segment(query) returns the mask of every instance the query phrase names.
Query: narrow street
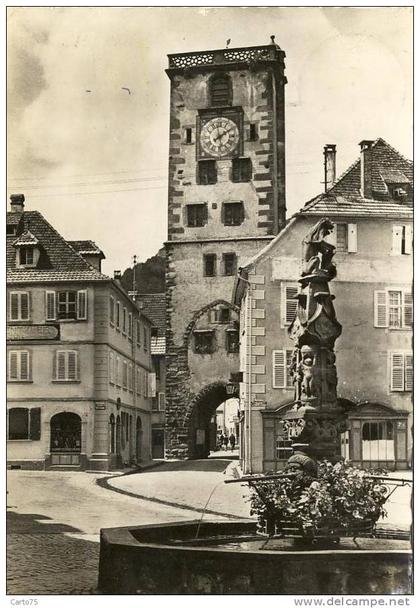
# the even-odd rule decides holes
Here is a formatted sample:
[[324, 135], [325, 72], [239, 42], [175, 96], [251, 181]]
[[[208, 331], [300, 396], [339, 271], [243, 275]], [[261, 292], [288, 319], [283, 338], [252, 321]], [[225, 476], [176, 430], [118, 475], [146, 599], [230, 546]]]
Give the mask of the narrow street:
[[[88, 594], [96, 592], [100, 528], [193, 519], [199, 518], [198, 512], [148, 501], [100, 487], [95, 481], [107, 475], [81, 472], [33, 471], [8, 471], [7, 530], [7, 593], [13, 594]], [[216, 459], [207, 461], [200, 474], [223, 478], [223, 471], [228, 462], [222, 463]]]

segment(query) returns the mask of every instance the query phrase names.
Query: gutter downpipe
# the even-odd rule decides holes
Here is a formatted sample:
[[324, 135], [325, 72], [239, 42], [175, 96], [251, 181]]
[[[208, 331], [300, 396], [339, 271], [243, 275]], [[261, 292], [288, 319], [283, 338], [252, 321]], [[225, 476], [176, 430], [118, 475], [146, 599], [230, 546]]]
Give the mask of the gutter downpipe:
[[248, 308], [246, 318], [247, 344], [247, 361], [248, 365], [247, 376], [247, 399], [246, 408], [244, 408], [245, 418], [244, 416], [245, 428], [245, 455], [244, 453], [245, 459], [244, 465], [245, 473], [252, 473], [252, 435], [251, 431], [252, 425], [252, 396], [251, 392], [252, 388], [251, 378], [252, 374], [251, 368], [252, 360], [252, 305], [251, 282], [240, 275], [240, 270], [238, 276], [238, 280], [245, 282], [248, 286], [247, 300]]

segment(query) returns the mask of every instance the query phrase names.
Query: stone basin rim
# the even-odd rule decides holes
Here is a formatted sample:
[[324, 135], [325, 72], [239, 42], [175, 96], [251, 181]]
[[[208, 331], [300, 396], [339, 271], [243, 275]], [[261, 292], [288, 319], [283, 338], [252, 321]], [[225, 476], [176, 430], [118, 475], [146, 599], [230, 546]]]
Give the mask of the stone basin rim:
[[[357, 548], [352, 549], [342, 548], [338, 545], [328, 549], [312, 548], [297, 550], [292, 548], [283, 550], [257, 549], [239, 549], [235, 547], [218, 547], [214, 545], [204, 546], [197, 546], [189, 544], [183, 545], [166, 544], [164, 539], [160, 541], [147, 541], [138, 540], [134, 535], [135, 531], [184, 529], [198, 526], [200, 520], [189, 520], [180, 522], [170, 522], [162, 524], [149, 524], [137, 526], [130, 526], [106, 528], [100, 530], [101, 541], [115, 546], [126, 547], [142, 547], [152, 549], [162, 549], [182, 552], [221, 553], [262, 556], [289, 555], [303, 555], [307, 554], [316, 555], [346, 554], [350, 556], [355, 556], [370, 554], [400, 554], [409, 555], [413, 553], [412, 548], [383, 549]], [[215, 520], [201, 522], [202, 527], [221, 526], [231, 528], [237, 527], [242, 524], [254, 528], [256, 524], [248, 519], [223, 522]], [[381, 538], [377, 540], [387, 541], [392, 544], [399, 539], [392, 538], [388, 539]], [[403, 539], [403, 542], [410, 543], [408, 539]], [[205, 536], [200, 536], [201, 540], [205, 540]]]

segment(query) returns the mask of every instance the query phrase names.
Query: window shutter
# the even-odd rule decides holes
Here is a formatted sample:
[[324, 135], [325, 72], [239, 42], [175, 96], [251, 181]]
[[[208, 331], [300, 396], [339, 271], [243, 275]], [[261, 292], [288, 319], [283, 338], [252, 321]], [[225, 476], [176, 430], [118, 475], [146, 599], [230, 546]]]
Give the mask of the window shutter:
[[154, 373], [149, 373], [148, 377], [149, 379], [149, 392], [148, 397], [155, 397], [156, 395], [156, 374]]
[[159, 411], [163, 411], [165, 408], [165, 393], [163, 392], [159, 392], [158, 395], [158, 409]]
[[30, 293], [26, 292], [22, 293], [21, 294], [21, 319], [24, 320], [29, 320], [30, 318]]
[[87, 318], [87, 290], [79, 290], [77, 293], [77, 319], [80, 320], [86, 320]]
[[114, 368], [113, 353], [109, 353], [109, 381], [110, 383], [114, 383]]
[[385, 291], [376, 290], [374, 293], [374, 327], [387, 327], [388, 325], [387, 297], [387, 292]]
[[17, 293], [11, 293], [10, 296], [10, 311], [9, 316], [10, 320], [19, 320], [19, 294]]
[[283, 321], [283, 325], [289, 325], [294, 320], [297, 308], [298, 303], [297, 299], [293, 299], [296, 294], [297, 296], [298, 290], [296, 286], [286, 286], [284, 290], [284, 295], [285, 299], [283, 316], [284, 315]]
[[405, 228], [405, 253], [407, 254], [411, 254], [412, 252], [412, 241], [413, 237], [412, 232], [412, 226], [410, 225], [406, 225]]
[[293, 387], [293, 378], [289, 371], [292, 359], [293, 354], [293, 350], [287, 348], [286, 353], [286, 367], [285, 371], [286, 381], [286, 387]]
[[392, 241], [392, 254], [394, 255], [398, 255], [402, 253], [402, 226], [395, 225], [393, 226]]
[[46, 291], [46, 320], [55, 320], [56, 318], [56, 293], [53, 291]]
[[408, 391], [412, 391], [413, 389], [413, 356], [410, 354], [406, 354], [405, 357], [405, 390]]
[[411, 291], [403, 292], [403, 323], [404, 327], [412, 327], [413, 319], [413, 299]]
[[208, 208], [207, 204], [203, 204], [203, 222], [205, 225], [208, 221]]
[[9, 379], [12, 380], [17, 380], [18, 378], [18, 355], [17, 351], [10, 351], [9, 354]]
[[391, 353], [391, 391], [404, 391], [404, 355], [400, 353]]
[[273, 388], [285, 388], [286, 377], [285, 354], [284, 350], [273, 350]]
[[63, 351], [58, 351], [56, 354], [56, 379], [58, 380], [62, 380], [66, 379], [66, 359], [65, 352]]
[[27, 351], [20, 351], [20, 380], [28, 380], [29, 378], [29, 352]]
[[29, 414], [30, 414], [29, 423], [30, 424], [29, 431], [29, 439], [34, 440], [40, 440], [41, 432], [41, 408], [31, 408]]
[[77, 380], [78, 378], [78, 360], [77, 353], [74, 351], [68, 351], [67, 354], [67, 362], [68, 368], [67, 379], [70, 380]]
[[356, 253], [357, 251], [357, 224], [348, 224], [348, 252], [351, 253]]

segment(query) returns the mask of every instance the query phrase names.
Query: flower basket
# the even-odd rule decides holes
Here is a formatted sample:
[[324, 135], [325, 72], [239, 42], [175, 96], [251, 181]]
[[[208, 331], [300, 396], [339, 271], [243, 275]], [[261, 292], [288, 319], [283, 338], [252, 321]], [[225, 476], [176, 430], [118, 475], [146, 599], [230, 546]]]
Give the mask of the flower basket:
[[384, 507], [388, 493], [387, 489], [369, 476], [363, 471], [347, 464], [332, 465], [325, 461], [318, 466], [318, 476], [316, 480], [302, 476], [284, 480], [262, 480], [253, 489], [251, 497], [251, 513], [258, 516], [258, 532], [269, 537], [302, 539], [309, 541], [323, 539], [337, 542], [341, 538], [371, 537], [375, 535], [376, 522], [386, 514]]

